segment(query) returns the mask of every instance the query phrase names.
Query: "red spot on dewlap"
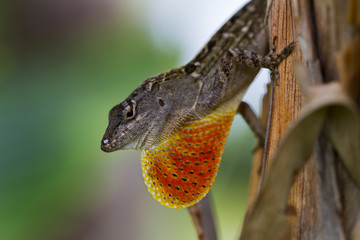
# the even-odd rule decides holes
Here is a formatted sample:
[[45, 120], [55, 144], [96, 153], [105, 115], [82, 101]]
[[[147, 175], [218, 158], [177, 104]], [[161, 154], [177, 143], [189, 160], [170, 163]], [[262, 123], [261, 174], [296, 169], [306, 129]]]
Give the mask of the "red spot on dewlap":
[[142, 170], [145, 183], [149, 191], [156, 200], [163, 205], [173, 208], [184, 208], [195, 204], [203, 198], [209, 191], [216, 177], [224, 147], [234, 116], [234, 112], [215, 112], [199, 120], [191, 121], [168, 139], [165, 140], [158, 145], [151, 148], [143, 150], [141, 158]]

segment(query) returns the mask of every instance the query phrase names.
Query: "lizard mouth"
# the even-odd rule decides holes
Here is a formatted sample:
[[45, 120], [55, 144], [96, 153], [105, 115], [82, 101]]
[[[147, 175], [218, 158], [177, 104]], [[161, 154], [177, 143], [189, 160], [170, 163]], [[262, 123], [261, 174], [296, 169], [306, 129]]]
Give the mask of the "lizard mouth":
[[105, 152], [113, 152], [118, 150], [122, 150], [135, 149], [139, 150], [143, 147], [147, 134], [144, 134], [144, 137], [141, 137], [142, 135], [128, 139], [121, 141], [121, 137], [114, 139], [104, 136], [101, 142], [101, 150]]

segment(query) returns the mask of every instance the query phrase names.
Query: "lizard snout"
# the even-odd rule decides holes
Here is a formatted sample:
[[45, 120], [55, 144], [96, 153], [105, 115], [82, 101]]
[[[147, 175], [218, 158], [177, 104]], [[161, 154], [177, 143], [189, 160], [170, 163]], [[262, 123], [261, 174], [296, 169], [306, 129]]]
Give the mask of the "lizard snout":
[[105, 152], [112, 152], [113, 150], [110, 144], [110, 143], [109, 139], [105, 138], [103, 138], [101, 142], [101, 150]]

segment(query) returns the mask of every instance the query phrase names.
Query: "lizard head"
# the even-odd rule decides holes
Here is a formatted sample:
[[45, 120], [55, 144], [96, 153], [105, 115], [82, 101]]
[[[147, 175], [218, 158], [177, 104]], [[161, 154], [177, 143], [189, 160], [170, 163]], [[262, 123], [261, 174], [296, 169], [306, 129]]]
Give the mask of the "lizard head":
[[[102, 140], [101, 145], [101, 149], [106, 152], [110, 152], [122, 149], [142, 149], [146, 144], [148, 135], [151, 129], [150, 127], [152, 122], [154, 122], [158, 118], [159, 110], [154, 104], [155, 99], [150, 96], [143, 96], [141, 100], [136, 97], [131, 99], [131, 95], [128, 99], [112, 108], [109, 113], [109, 123]], [[158, 101], [162, 103], [162, 98]]]
[[158, 84], [164, 76], [160, 74], [144, 81], [142, 85], [138, 88], [126, 99], [121, 103], [112, 108], [109, 113], [109, 122], [101, 143], [101, 149], [106, 152], [110, 152], [118, 150], [129, 149], [141, 149], [148, 148], [160, 141], [159, 137], [164, 130], [167, 121], [171, 114], [172, 103], [174, 103], [172, 94], [168, 93], [173, 91], [171, 89], [158, 86], [164, 84]]

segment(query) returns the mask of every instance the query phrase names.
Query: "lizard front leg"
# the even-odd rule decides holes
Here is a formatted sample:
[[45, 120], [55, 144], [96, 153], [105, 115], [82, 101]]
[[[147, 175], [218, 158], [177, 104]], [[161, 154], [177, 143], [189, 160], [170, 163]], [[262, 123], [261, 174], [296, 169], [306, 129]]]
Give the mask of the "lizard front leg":
[[[273, 43], [273, 47], [269, 54], [265, 55], [258, 54], [253, 52], [236, 48], [229, 49], [224, 57], [221, 61], [220, 68], [218, 72], [217, 80], [224, 82], [230, 82], [235, 68], [236, 64], [242, 64], [249, 67], [261, 67], [270, 69], [271, 73], [271, 80], [277, 82], [279, 75], [277, 67], [282, 60], [289, 56], [292, 51], [294, 47], [294, 42], [285, 47], [279, 54], [274, 54], [275, 50], [275, 42], [276, 38], [274, 38]], [[262, 144], [265, 139], [265, 132], [260, 122], [248, 104], [244, 102], [240, 102], [237, 112], [243, 116], [245, 120], [256, 135], [260, 138]], [[232, 87], [231, 84], [227, 84], [227, 87]]]
[[221, 61], [219, 72], [218, 80], [223, 81], [225, 79], [229, 79], [234, 71], [234, 69], [237, 64], [241, 64], [245, 65], [249, 67], [255, 67], [268, 68], [271, 72], [271, 79], [277, 81], [279, 74], [277, 68], [281, 61], [289, 56], [294, 48], [295, 44], [294, 41], [287, 46], [278, 54], [274, 54], [274, 47], [266, 56], [249, 51], [236, 48], [232, 48], [228, 50], [224, 57]]

